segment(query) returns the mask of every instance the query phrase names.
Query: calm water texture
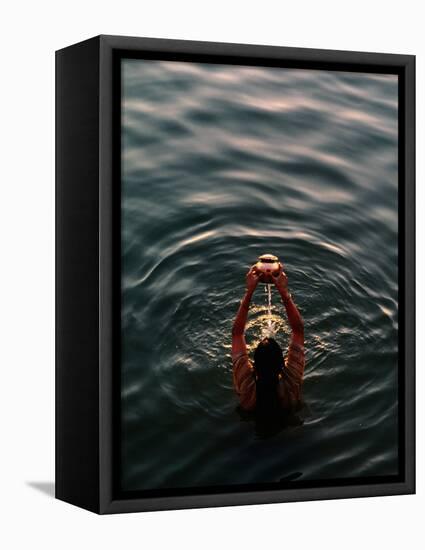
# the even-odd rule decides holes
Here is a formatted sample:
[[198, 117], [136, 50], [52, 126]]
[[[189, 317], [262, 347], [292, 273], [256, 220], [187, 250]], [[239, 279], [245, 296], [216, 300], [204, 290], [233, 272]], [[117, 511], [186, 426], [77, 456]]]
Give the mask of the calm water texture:
[[[397, 222], [397, 77], [389, 75], [132, 60], [123, 61], [122, 232], [122, 487], [127, 490], [273, 482], [285, 479], [313, 480], [397, 474]], [[303, 425], [289, 427], [273, 437], [260, 438], [252, 421], [244, 421], [237, 412], [237, 398], [233, 390], [230, 352], [232, 323], [244, 290], [246, 271], [261, 253], [273, 252], [284, 262], [291, 290], [305, 320], [306, 356], [304, 395], [307, 405]], [[262, 284], [254, 295], [247, 337], [252, 350], [265, 323], [267, 301]], [[286, 347], [289, 332], [283, 308], [273, 290], [273, 316], [279, 328], [277, 340]]]

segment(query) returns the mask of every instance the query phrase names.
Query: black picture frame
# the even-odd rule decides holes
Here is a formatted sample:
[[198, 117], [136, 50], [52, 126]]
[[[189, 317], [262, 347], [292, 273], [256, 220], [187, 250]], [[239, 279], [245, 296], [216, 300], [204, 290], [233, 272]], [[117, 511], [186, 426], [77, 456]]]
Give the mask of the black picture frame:
[[[126, 512], [374, 496], [415, 493], [415, 56], [386, 54], [126, 37], [102, 35], [60, 50], [56, 54], [56, 498], [101, 514]], [[252, 486], [237, 490], [223, 487], [176, 492], [156, 491], [150, 494], [127, 495], [119, 490], [116, 473], [119, 456], [116, 440], [119, 429], [117, 400], [119, 396], [119, 316], [120, 294], [117, 290], [120, 266], [119, 258], [120, 166], [119, 103], [120, 83], [116, 70], [122, 57], [213, 62], [252, 65], [296, 67], [397, 74], [399, 79], [399, 404], [400, 475], [396, 479], [360, 481], [346, 480], [332, 484], [288, 484], [272, 490], [265, 486]]]

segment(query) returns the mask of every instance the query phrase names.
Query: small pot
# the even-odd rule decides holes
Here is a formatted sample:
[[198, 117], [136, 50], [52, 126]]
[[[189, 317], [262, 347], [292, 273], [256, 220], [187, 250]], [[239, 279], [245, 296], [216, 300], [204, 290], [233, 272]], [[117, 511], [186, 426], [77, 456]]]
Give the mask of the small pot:
[[258, 273], [260, 273], [260, 281], [266, 284], [270, 284], [274, 282], [272, 276], [277, 277], [282, 269], [282, 267], [279, 261], [278, 257], [271, 254], [264, 254], [259, 257], [255, 266]]

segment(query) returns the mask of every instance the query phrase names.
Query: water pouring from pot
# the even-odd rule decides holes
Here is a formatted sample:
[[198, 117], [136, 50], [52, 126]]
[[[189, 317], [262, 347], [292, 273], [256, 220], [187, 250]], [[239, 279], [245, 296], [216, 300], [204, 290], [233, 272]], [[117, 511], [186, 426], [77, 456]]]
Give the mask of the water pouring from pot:
[[267, 322], [266, 327], [263, 328], [263, 337], [271, 337], [275, 334], [276, 330], [275, 324], [272, 321], [272, 299], [271, 290], [273, 281], [273, 277], [278, 277], [282, 269], [282, 265], [279, 261], [278, 257], [272, 254], [263, 254], [258, 259], [255, 265], [255, 269], [259, 276], [259, 281], [265, 284], [265, 291], [267, 299]]

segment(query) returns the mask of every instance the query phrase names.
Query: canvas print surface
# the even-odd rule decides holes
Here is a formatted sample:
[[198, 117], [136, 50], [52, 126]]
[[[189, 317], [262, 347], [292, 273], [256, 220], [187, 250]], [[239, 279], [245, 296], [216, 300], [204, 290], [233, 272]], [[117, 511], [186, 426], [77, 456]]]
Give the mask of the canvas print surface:
[[398, 474], [398, 83], [397, 75], [134, 59], [121, 60], [121, 266], [120, 485], [123, 491], [186, 490], [209, 487], [289, 486], [386, 479]]

